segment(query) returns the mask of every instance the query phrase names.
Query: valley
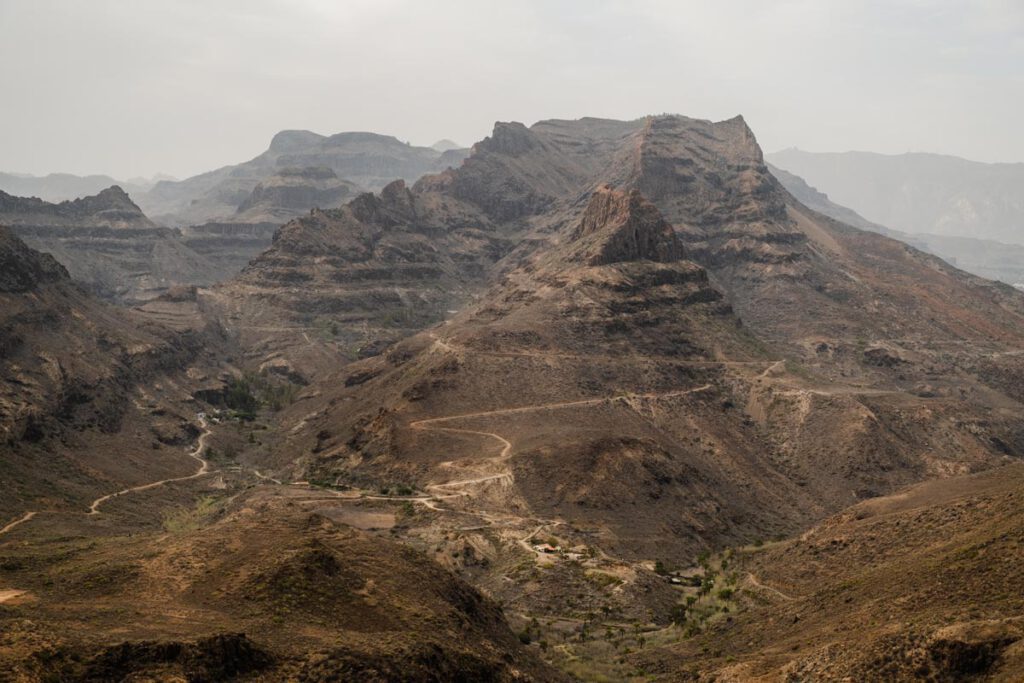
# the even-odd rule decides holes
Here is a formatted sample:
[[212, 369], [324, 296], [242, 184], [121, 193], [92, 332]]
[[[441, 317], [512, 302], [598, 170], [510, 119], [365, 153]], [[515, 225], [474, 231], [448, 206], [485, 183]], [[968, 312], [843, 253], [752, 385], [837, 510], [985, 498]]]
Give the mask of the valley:
[[[226, 277], [176, 283], [121, 307], [95, 297], [21, 228], [1, 233], [0, 476], [0, 671], [14, 680], [591, 680], [957, 680], [1014, 680], [1023, 663], [1016, 577], [1024, 448], [1024, 294], [958, 269], [901, 241], [836, 220], [801, 202], [771, 173], [752, 130], [741, 117], [717, 122], [660, 114], [626, 122], [592, 118], [498, 124], [463, 157], [369, 137], [283, 133], [253, 162], [154, 189], [164, 211], [197, 225], [175, 228], [178, 241]], [[371, 142], [398, 155], [382, 167], [367, 162]], [[254, 225], [284, 221], [260, 249]]]

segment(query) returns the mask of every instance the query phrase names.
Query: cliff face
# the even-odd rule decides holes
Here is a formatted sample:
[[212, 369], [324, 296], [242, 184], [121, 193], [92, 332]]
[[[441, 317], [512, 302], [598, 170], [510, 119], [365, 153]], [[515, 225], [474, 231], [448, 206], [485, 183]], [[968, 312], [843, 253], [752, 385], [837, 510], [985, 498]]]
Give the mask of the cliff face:
[[583, 258], [591, 265], [602, 265], [624, 261], [645, 260], [668, 262], [679, 260], [683, 255], [683, 249], [672, 227], [652, 204], [648, 202], [637, 189], [625, 194], [605, 188], [594, 193], [578, 227], [572, 234], [572, 239], [580, 243]]

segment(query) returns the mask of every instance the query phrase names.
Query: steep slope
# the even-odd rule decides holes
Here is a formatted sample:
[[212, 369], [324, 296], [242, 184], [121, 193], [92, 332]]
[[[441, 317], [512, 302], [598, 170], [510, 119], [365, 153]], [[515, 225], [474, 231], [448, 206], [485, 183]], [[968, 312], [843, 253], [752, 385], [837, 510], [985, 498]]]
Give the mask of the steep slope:
[[789, 148], [768, 156], [772, 163], [803, 178], [842, 205], [850, 207], [872, 221], [903, 232], [987, 239], [1016, 244], [1024, 244], [1024, 235], [1019, 228], [1024, 221], [1024, 204], [1019, 189], [1024, 183], [1024, 164], [986, 164], [944, 155], [917, 153], [885, 155], [866, 152], [814, 153]]
[[174, 379], [184, 368], [201, 360], [199, 331], [177, 333], [96, 301], [68, 279], [67, 272], [48, 255], [30, 249], [8, 231], [0, 228], [0, 357], [0, 458], [4, 495], [0, 497], [0, 513], [6, 521], [29, 511], [82, 506], [101, 492], [194, 469], [194, 462], [177, 451], [198, 431]]
[[1021, 343], [1024, 302], [1012, 289], [973, 277], [899, 242], [846, 226], [807, 209], [790, 195], [769, 172], [755, 138], [740, 118], [714, 124], [675, 117], [652, 118], [644, 141], [634, 183], [665, 213], [694, 255], [721, 282], [742, 319], [765, 337], [808, 348], [819, 341], [842, 346], [859, 339], [882, 343], [906, 340], [1012, 345]]
[[758, 551], [748, 550], [738, 553], [732, 567], [741, 578], [742, 606], [727, 617], [716, 618], [705, 634], [676, 646], [646, 653], [641, 658], [649, 671], [663, 673], [662, 680], [690, 680], [695, 669], [716, 680], [770, 681], [783, 680], [875, 680], [898, 681], [1019, 680], [1024, 673], [1024, 627], [1018, 558], [1024, 538], [1024, 467], [1016, 465], [971, 477], [924, 483], [894, 495], [860, 503], [793, 539]]
[[424, 174], [439, 171], [460, 161], [465, 153], [458, 150], [443, 151], [409, 145], [389, 136], [358, 132], [342, 133], [327, 137], [306, 131], [283, 131], [274, 136], [267, 151], [247, 162], [226, 167], [180, 181], [165, 181], [157, 183], [152, 190], [136, 197], [148, 214], [169, 225], [199, 224], [232, 215], [244, 203], [259, 184], [286, 168], [317, 167], [329, 168], [338, 176], [362, 188], [376, 190], [396, 179], [412, 182]]

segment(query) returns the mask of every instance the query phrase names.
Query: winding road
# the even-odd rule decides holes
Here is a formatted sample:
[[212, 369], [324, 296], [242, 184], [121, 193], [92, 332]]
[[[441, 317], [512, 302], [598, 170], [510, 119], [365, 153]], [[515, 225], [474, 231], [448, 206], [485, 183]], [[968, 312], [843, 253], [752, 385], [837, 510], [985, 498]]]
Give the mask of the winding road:
[[[484, 431], [441, 426], [437, 424], [455, 420], [504, 415], [511, 415], [548, 410], [607, 404], [607, 406], [617, 401], [629, 402], [638, 399], [660, 399], [681, 396], [709, 390], [712, 385], [706, 384], [696, 388], [668, 392], [639, 394], [629, 393], [614, 396], [500, 409], [418, 420], [408, 424], [411, 429], [441, 431], [484, 436], [498, 441], [502, 446], [500, 453], [488, 461], [500, 464], [507, 460], [510, 456], [513, 445], [509, 440], [497, 433]], [[461, 487], [502, 479], [513, 480], [513, 475], [511, 470], [472, 478], [427, 485], [426, 491], [449, 491], [444, 497], [467, 496], [472, 494]], [[453, 467], [452, 461], [442, 463], [442, 466]]]
[[188, 455], [200, 463], [200, 469], [192, 475], [166, 479], [139, 486], [127, 488], [117, 492], [100, 497], [91, 503], [88, 514], [93, 515], [100, 514], [99, 506], [111, 499], [134, 492], [144, 491], [170, 483], [190, 480], [203, 476], [212, 472], [209, 467], [209, 462], [201, 456], [206, 446], [206, 440], [212, 433], [208, 427], [205, 417], [200, 415], [199, 420], [203, 430], [194, 449]]
[[30, 521], [38, 513], [34, 512], [27, 512], [20, 518], [9, 523], [0, 530], [0, 535], [4, 535], [18, 526], [23, 523]]
[[762, 590], [772, 593], [787, 601], [792, 601], [798, 599], [795, 597], [787, 594], [773, 587], [761, 583], [753, 573], [748, 572], [747, 578], [751, 585]]
[[[200, 416], [199, 420], [204, 430], [200, 436], [195, 447], [188, 455], [200, 463], [200, 467], [197, 472], [189, 476], [166, 479], [140, 486], [133, 487], [100, 497], [90, 504], [88, 515], [95, 515], [100, 514], [99, 507], [105, 502], [113, 498], [133, 492], [151, 489], [168, 483], [193, 479], [210, 473], [209, 464], [201, 455], [205, 448], [206, 440], [211, 434], [204, 416]], [[0, 529], [0, 536], [6, 534], [22, 524], [31, 520], [38, 514], [34, 511], [28, 511], [20, 518], [9, 523]], [[15, 589], [0, 589], [0, 604], [28, 594], [26, 591]]]

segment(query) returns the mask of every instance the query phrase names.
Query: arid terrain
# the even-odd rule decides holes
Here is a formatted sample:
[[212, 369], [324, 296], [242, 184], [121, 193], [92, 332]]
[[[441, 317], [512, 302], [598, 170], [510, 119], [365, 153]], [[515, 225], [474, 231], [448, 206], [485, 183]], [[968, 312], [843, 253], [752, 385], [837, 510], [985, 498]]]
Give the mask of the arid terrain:
[[[183, 220], [177, 239], [201, 258], [242, 269], [217, 281], [178, 281], [128, 307], [106, 303], [75, 281], [30, 233], [0, 232], [0, 614], [0, 674], [13, 680], [594, 681], [1020, 680], [1024, 667], [1019, 558], [1024, 527], [1024, 292], [978, 277], [845, 217], [807, 189], [808, 207], [775, 178], [743, 117], [715, 122], [663, 114], [630, 121], [596, 119], [501, 122], [469, 151], [417, 148], [377, 136], [280, 133], [264, 156], [179, 183], [158, 183], [139, 206]], [[276, 223], [271, 243], [243, 265], [230, 245], [198, 244]], [[370, 143], [391, 151], [382, 159], [363, 153]]]

